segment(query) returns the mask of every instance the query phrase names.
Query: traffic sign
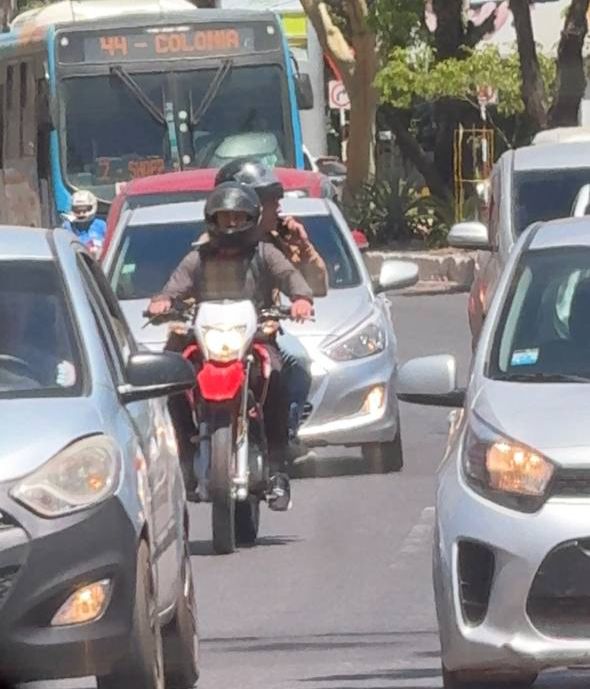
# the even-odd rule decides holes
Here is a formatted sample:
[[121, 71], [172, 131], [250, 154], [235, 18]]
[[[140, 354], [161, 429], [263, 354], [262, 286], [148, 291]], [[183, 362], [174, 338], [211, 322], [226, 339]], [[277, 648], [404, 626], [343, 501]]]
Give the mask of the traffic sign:
[[329, 82], [329, 105], [330, 109], [341, 110], [350, 110], [350, 99], [342, 81], [333, 80]]

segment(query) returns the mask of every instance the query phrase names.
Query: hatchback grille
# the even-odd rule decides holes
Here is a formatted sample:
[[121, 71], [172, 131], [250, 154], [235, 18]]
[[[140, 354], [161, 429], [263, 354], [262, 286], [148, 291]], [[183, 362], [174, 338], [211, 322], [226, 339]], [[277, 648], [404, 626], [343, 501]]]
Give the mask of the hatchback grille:
[[558, 473], [553, 484], [553, 487], [551, 492], [553, 496], [566, 497], [590, 497], [590, 471], [586, 470], [569, 470], [562, 469]]
[[13, 584], [18, 574], [19, 567], [14, 566], [0, 569], [0, 607], [4, 602], [9, 594]]
[[548, 554], [538, 571], [532, 584], [527, 603], [527, 613], [533, 625], [543, 634], [556, 638], [577, 638], [590, 639], [590, 539], [582, 539], [562, 544]]

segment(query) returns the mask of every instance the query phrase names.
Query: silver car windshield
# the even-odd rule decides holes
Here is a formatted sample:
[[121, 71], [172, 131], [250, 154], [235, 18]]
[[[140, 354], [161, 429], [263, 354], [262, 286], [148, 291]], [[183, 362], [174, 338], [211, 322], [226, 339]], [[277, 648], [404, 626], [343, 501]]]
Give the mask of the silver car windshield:
[[4, 260], [0, 269], [0, 397], [72, 396], [81, 394], [82, 384], [82, 372], [80, 352], [73, 328], [73, 320], [67, 304], [63, 285], [55, 265], [52, 261], [38, 261]]
[[489, 375], [497, 379], [528, 380], [535, 382], [576, 382], [590, 378], [590, 249], [577, 247], [558, 250], [541, 250], [526, 252], [522, 258], [504, 307], [494, 344]]
[[[110, 283], [120, 300], [146, 299], [161, 291], [174, 270], [203, 230], [203, 222], [128, 226], [125, 230], [118, 248]], [[357, 287], [361, 281], [360, 272], [341, 231], [331, 216], [307, 216], [302, 219], [311, 241], [326, 263], [330, 290]]]

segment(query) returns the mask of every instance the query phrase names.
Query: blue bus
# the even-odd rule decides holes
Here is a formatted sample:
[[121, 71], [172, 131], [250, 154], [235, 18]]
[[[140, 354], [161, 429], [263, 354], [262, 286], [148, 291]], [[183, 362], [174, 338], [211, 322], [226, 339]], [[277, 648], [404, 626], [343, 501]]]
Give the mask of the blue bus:
[[289, 52], [279, 19], [274, 13], [197, 9], [187, 0], [145, 0], [140, 11], [136, 0], [95, 0], [72, 4], [68, 0], [17, 16], [9, 33], [0, 34], [0, 159], [2, 170], [0, 185], [0, 222], [50, 226], [69, 210], [71, 194], [75, 189], [91, 189], [99, 199], [99, 214], [105, 215], [119, 185], [135, 178], [168, 171], [219, 166], [239, 155], [254, 155], [273, 165], [304, 168], [299, 109], [314, 105], [305, 75], [300, 75]]

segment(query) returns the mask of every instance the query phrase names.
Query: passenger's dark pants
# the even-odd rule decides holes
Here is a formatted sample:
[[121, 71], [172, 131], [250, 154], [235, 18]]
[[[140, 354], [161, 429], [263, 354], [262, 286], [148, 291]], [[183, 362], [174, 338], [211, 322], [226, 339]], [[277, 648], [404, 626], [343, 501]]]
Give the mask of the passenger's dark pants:
[[270, 457], [271, 473], [284, 470], [286, 462], [289, 436], [289, 399], [283, 366], [283, 356], [274, 342], [273, 342], [266, 345], [271, 359], [271, 375], [269, 381], [267, 395], [263, 409], [265, 425], [265, 429]]
[[305, 404], [308, 400], [312, 379], [310, 370], [311, 362], [309, 355], [299, 339], [289, 333], [283, 333], [278, 337], [277, 345], [281, 354], [283, 365], [283, 372], [282, 376], [284, 393], [287, 397], [288, 430], [291, 438], [295, 438], [300, 424]]

